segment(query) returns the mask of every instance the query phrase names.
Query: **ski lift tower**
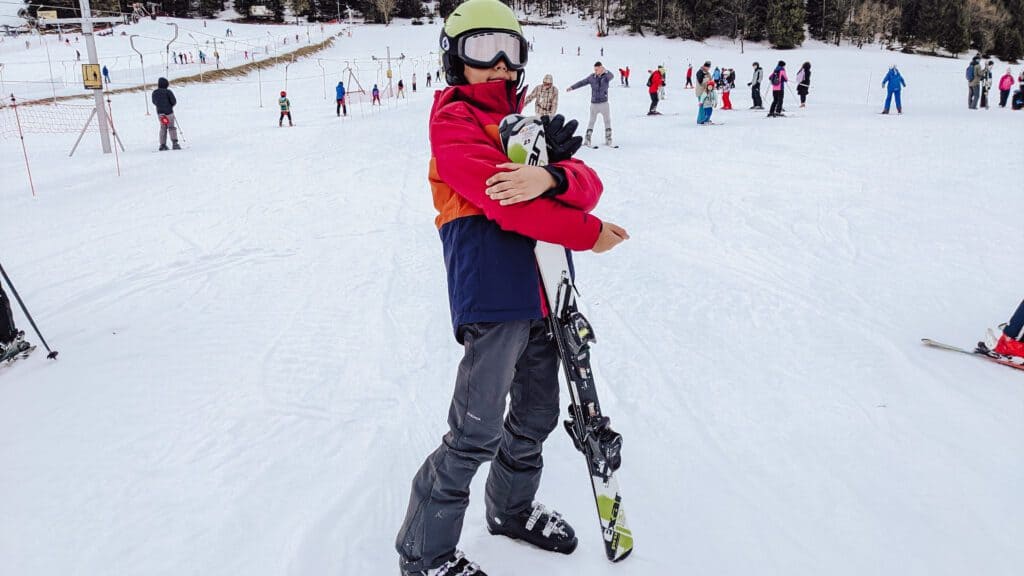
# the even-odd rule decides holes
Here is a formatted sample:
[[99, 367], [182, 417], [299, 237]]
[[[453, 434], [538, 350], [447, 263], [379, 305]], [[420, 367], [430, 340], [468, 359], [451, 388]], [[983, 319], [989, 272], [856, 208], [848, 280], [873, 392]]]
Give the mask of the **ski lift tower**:
[[[89, 64], [83, 65], [95, 68], [99, 66], [98, 58], [93, 31], [93, 23], [124, 23], [124, 17], [108, 17], [92, 18], [89, 0], [78, 0], [81, 12], [81, 18], [67, 18], [45, 19], [40, 23], [51, 24], [59, 24], [72, 23], [81, 25], [82, 34], [86, 42]], [[95, 107], [94, 111], [98, 121], [103, 152], [108, 154], [112, 152], [110, 140], [110, 126], [106, 110], [103, 101], [103, 86], [91, 88], [94, 95]]]

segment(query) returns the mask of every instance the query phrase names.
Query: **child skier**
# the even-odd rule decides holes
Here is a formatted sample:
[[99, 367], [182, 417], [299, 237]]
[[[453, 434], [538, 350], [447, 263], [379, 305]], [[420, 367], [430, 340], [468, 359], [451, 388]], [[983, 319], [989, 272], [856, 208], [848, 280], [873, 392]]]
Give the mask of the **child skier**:
[[692, 80], [693, 76], [693, 69], [692, 64], [688, 63], [688, 67], [686, 73], [686, 78], [685, 76], [686, 81], [685, 88], [694, 88]]
[[290, 102], [285, 91], [281, 91], [279, 101], [280, 112], [279, 121], [279, 127], [283, 126], [283, 119], [287, 116], [290, 126], [293, 126], [292, 117], [290, 110]]
[[905, 81], [895, 64], [893, 64], [884, 78], [882, 82], [882, 86], [887, 88], [887, 95], [884, 108], [881, 114], [889, 114], [890, 105], [894, 95], [898, 114], [902, 114], [901, 93], [902, 88], [906, 86]]
[[162, 77], [158, 79], [158, 88], [151, 93], [151, 100], [155, 107], [160, 125], [159, 138], [159, 150], [164, 151], [168, 150], [166, 143], [168, 132], [170, 134], [173, 150], [180, 150], [174, 112], [176, 101], [174, 94], [169, 88], [169, 81]]
[[336, 87], [336, 115], [341, 116], [343, 111], [345, 116], [347, 116], [347, 108], [345, 98], [346, 91], [343, 82], [339, 81]]
[[723, 72], [721, 89], [722, 95], [722, 100], [723, 104], [721, 108], [723, 110], [732, 110], [730, 96], [730, 92], [733, 86], [732, 82], [730, 79], [730, 74], [731, 70], [727, 69]]
[[[446, 20], [441, 35], [442, 58], [449, 87], [436, 93], [429, 126], [432, 156], [429, 174], [448, 276], [449, 299], [456, 339], [464, 348], [448, 418], [449, 432], [415, 475], [406, 516], [395, 543], [403, 576], [484, 576], [484, 572], [457, 550], [473, 477], [481, 463], [492, 461], [485, 491], [487, 527], [492, 534], [523, 540], [544, 550], [570, 554], [578, 543], [571, 526], [557, 513], [535, 501], [543, 465], [541, 450], [547, 435], [557, 427], [560, 414], [557, 348], [547, 335], [534, 247], [536, 239], [556, 243], [574, 250], [607, 251], [629, 237], [622, 228], [588, 214], [600, 197], [603, 186], [593, 170], [571, 156], [581, 145], [571, 130], [557, 130], [552, 119], [547, 137], [550, 164], [544, 167], [509, 163], [496, 129], [506, 115], [521, 111], [528, 47], [514, 12], [498, 0], [470, 0], [457, 7]], [[504, 415], [509, 394], [508, 417]]]
[[711, 121], [713, 110], [717, 102], [717, 98], [715, 90], [715, 81], [711, 78], [707, 78], [705, 89], [699, 97], [699, 102], [700, 106], [697, 121], [698, 125], [703, 125], [714, 124]]
[[397, 93], [398, 97], [405, 98], [404, 88], [404, 84], [403, 80], [400, 79], [397, 84]]
[[371, 105], [381, 105], [380, 94], [378, 87], [375, 83], [371, 91], [372, 99]]

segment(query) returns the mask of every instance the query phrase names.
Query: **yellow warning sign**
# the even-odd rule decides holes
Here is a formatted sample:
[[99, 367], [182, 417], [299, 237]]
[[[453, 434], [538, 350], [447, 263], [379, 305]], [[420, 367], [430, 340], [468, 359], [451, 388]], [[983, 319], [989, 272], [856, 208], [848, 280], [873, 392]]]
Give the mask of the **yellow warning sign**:
[[85, 89], [96, 90], [100, 90], [103, 88], [101, 74], [101, 67], [97, 64], [82, 64], [82, 76]]

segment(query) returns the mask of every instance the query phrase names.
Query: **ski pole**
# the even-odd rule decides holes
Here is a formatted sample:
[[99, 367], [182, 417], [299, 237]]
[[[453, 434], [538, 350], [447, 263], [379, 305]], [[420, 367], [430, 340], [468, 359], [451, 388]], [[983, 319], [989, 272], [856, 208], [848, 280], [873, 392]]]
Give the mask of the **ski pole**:
[[47, 359], [54, 359], [58, 356], [58, 351], [51, 350], [38, 328], [34, 320], [30, 314], [20, 296], [6, 272], [0, 263], [0, 274], [11, 289], [23, 312], [29, 321], [36, 334], [48, 352]]
[[174, 115], [175, 119], [175, 127], [180, 134], [181, 139], [183, 142], [187, 142], [186, 137], [185, 139], [184, 131], [182, 130], [178, 116], [177, 117], [177, 114]]

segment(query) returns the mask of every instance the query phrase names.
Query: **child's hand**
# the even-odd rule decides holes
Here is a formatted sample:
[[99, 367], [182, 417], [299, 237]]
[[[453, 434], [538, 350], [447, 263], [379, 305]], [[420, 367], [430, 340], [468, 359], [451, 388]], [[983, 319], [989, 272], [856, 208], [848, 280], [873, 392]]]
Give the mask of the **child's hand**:
[[488, 187], [485, 191], [490, 198], [497, 201], [504, 206], [532, 200], [558, 184], [548, 171], [542, 167], [512, 163], [504, 163], [495, 166], [505, 171], [496, 173], [485, 182]]
[[615, 224], [606, 221], [603, 222], [600, 234], [595, 244], [592, 248], [592, 252], [599, 253], [607, 252], [625, 240], [630, 238], [628, 232], [623, 228]]

